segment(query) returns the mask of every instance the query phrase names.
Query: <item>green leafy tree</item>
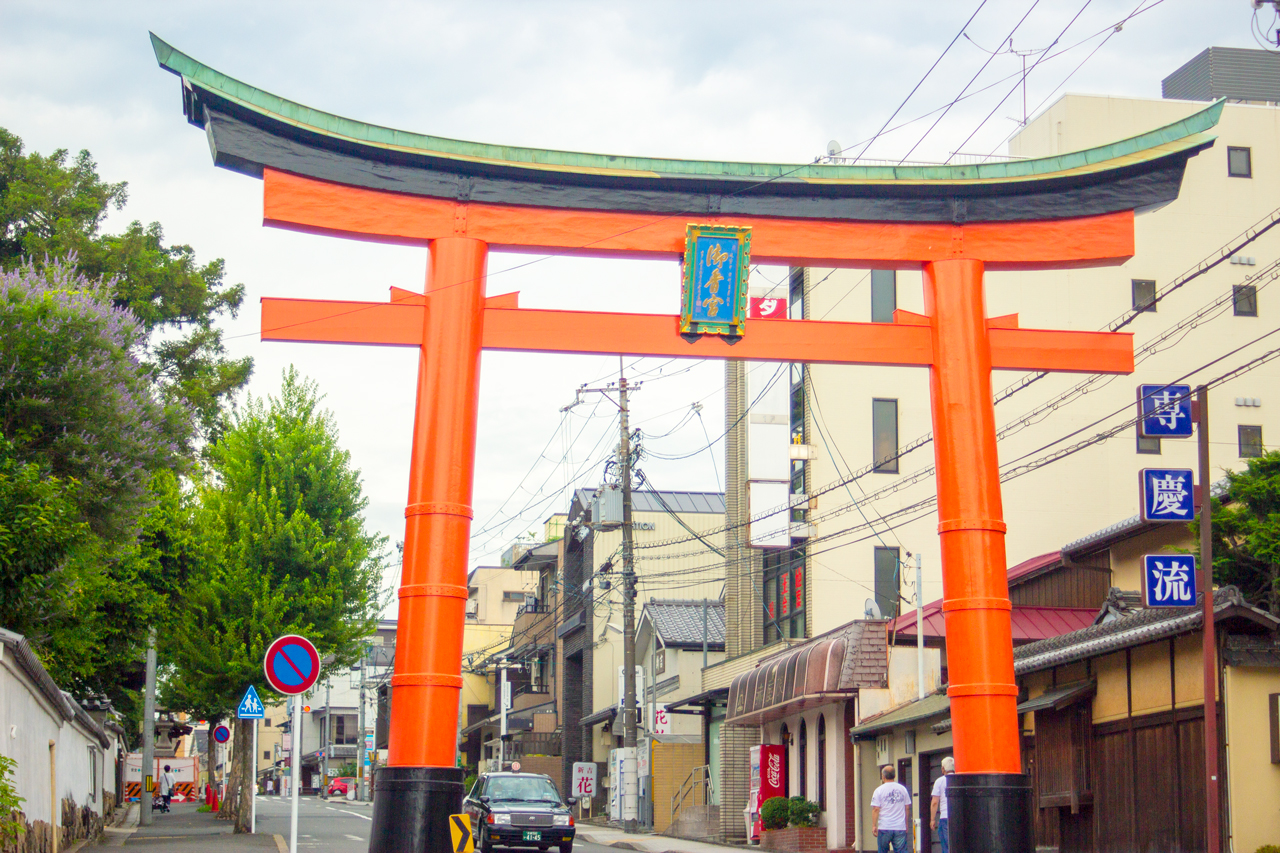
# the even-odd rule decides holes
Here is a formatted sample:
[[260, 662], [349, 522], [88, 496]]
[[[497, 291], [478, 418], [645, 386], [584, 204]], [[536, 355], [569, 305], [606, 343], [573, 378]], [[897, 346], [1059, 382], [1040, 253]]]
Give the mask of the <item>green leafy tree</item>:
[[109, 212], [124, 209], [128, 196], [126, 182], [103, 182], [88, 150], [72, 158], [64, 148], [47, 155], [25, 151], [21, 138], [0, 127], [0, 268], [11, 269], [27, 260], [41, 266], [49, 259], [74, 256], [77, 267], [88, 277], [108, 283], [115, 307], [130, 309], [148, 346], [142, 356], [169, 400], [189, 406], [206, 438], [218, 434], [231, 398], [247, 382], [253, 366], [250, 358], [229, 359], [216, 323], [224, 315], [235, 316], [244, 299], [244, 286], [224, 284], [225, 266], [221, 258], [201, 265], [189, 245], [165, 245], [161, 224], [134, 221], [118, 234], [101, 233]]
[[[279, 397], [250, 400], [218, 442], [208, 450], [211, 475], [199, 490], [198, 528], [202, 531], [202, 564], [208, 568], [190, 583], [172, 629], [159, 643], [170, 666], [161, 695], [167, 707], [210, 718], [229, 716], [249, 684], [265, 691], [262, 658], [272, 638], [293, 632], [310, 638], [325, 661], [322, 677], [357, 662], [364, 641], [375, 628], [385, 538], [366, 532], [363, 514], [367, 504], [358, 472], [351, 465], [349, 453], [341, 448], [332, 415], [321, 408], [317, 386], [288, 370]], [[237, 726], [230, 785], [223, 815], [237, 820], [237, 830], [247, 830], [248, 810], [238, 792], [252, 790], [253, 768], [248, 727]]]
[[186, 554], [174, 548], [190, 530], [177, 475], [188, 463], [183, 451], [192, 432], [184, 407], [163, 403], [149, 369], [135, 357], [143, 334], [130, 311], [115, 304], [109, 291], [66, 264], [55, 262], [40, 269], [29, 263], [0, 273], [0, 524], [0, 625], [24, 634], [60, 686], [78, 694], [105, 693], [127, 714], [140, 674], [140, 646], [148, 625], [166, 616], [168, 600], [178, 593]]
[[1217, 583], [1235, 585], [1250, 603], [1280, 617], [1280, 451], [1273, 451], [1249, 461], [1244, 471], [1227, 473], [1227, 489], [1222, 499], [1213, 500], [1213, 562], [1214, 578]]

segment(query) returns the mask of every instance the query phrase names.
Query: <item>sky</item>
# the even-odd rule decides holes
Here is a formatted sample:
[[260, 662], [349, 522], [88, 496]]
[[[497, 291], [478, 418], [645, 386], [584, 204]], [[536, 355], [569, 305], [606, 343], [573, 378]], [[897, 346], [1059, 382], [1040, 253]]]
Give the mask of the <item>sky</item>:
[[[290, 363], [318, 383], [367, 490], [369, 526], [395, 542], [403, 538], [417, 355], [411, 350], [259, 342], [259, 301], [263, 296], [383, 300], [390, 286], [422, 289], [427, 251], [264, 229], [259, 181], [213, 167], [203, 134], [182, 119], [179, 80], [156, 66], [147, 31], [222, 73], [314, 108], [376, 124], [464, 140], [604, 153], [765, 162], [810, 162], [835, 141], [845, 156], [940, 161], [952, 154], [1001, 154], [1024, 116], [1021, 71], [1026, 53], [1026, 108], [1031, 118], [1065, 92], [1160, 97], [1160, 80], [1208, 46], [1257, 47], [1254, 29], [1275, 31], [1271, 10], [1255, 13], [1249, 0], [966, 0], [962, 2], [698, 2], [328, 2], [81, 2], [0, 0], [0, 125], [21, 137], [29, 150], [88, 149], [105, 180], [129, 183], [129, 204], [107, 222], [109, 232], [136, 220], [161, 222], [169, 242], [193, 245], [199, 259], [225, 258], [228, 282], [244, 282], [248, 296], [238, 317], [225, 323], [229, 352], [256, 359], [249, 394], [272, 395]], [[567, 508], [566, 487], [596, 485], [617, 436], [616, 407], [595, 393], [566, 413], [578, 386], [600, 387], [617, 378], [617, 358], [487, 352], [483, 357], [471, 565], [496, 565], [504, 547]], [[657, 489], [717, 491], [723, 487], [723, 364], [716, 362], [625, 359], [628, 376], [644, 382], [632, 398], [632, 420], [645, 432], [643, 470]], [[489, 260], [488, 294], [520, 291], [522, 307], [677, 313], [680, 271], [674, 262], [576, 259], [495, 253]], [[752, 284], [782, 281], [785, 269], [761, 267]]]

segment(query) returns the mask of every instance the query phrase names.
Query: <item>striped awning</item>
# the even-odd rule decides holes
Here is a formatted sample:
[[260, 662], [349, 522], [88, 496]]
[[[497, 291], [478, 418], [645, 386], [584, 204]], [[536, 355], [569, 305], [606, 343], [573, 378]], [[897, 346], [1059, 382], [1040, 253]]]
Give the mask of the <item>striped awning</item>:
[[757, 668], [736, 677], [730, 684], [727, 723], [733, 725], [755, 725], [780, 718], [855, 693], [855, 688], [840, 689], [840, 677], [845, 658], [847, 642], [846, 636], [842, 635], [805, 644], [762, 662]]

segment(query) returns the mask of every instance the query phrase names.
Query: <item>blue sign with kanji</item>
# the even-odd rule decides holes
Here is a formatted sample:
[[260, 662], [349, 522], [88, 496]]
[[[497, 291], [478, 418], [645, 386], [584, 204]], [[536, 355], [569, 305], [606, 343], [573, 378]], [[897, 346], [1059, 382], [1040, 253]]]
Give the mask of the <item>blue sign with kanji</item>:
[[1190, 437], [1194, 431], [1191, 408], [1191, 389], [1189, 385], [1139, 385], [1140, 434], [1145, 437]]
[[254, 686], [250, 684], [237, 709], [237, 717], [241, 719], [264, 719], [264, 707]]
[[1197, 600], [1196, 575], [1196, 558], [1191, 555], [1144, 555], [1144, 602], [1147, 607], [1194, 607]]
[[1193, 486], [1194, 482], [1192, 469], [1141, 469], [1140, 474], [1141, 517], [1143, 521], [1156, 522], [1189, 522], [1195, 517]]
[[679, 331], [683, 336], [711, 334], [739, 337], [744, 334], [747, 304], [747, 283], [749, 264], [751, 232], [750, 227], [704, 226], [689, 225], [687, 229], [683, 274], [682, 310]]

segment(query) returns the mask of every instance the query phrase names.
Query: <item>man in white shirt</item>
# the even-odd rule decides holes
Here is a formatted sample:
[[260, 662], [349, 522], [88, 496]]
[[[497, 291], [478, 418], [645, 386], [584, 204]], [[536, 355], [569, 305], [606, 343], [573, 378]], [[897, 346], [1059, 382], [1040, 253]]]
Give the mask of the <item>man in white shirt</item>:
[[896, 774], [892, 765], [886, 765], [881, 772], [883, 782], [873, 793], [871, 798], [873, 833], [877, 838], [878, 853], [889, 853], [890, 847], [894, 853], [908, 853], [907, 827], [910, 821], [911, 797], [908, 789], [895, 781]]
[[171, 771], [170, 765], [164, 765], [163, 771], [160, 775], [158, 782], [159, 791], [163, 800], [165, 812], [169, 810], [172, 794], [176, 780]]
[[931, 797], [931, 828], [940, 835], [942, 853], [949, 853], [947, 787], [949, 775], [954, 774], [954, 760], [950, 755], [942, 759], [943, 774], [934, 782]]

